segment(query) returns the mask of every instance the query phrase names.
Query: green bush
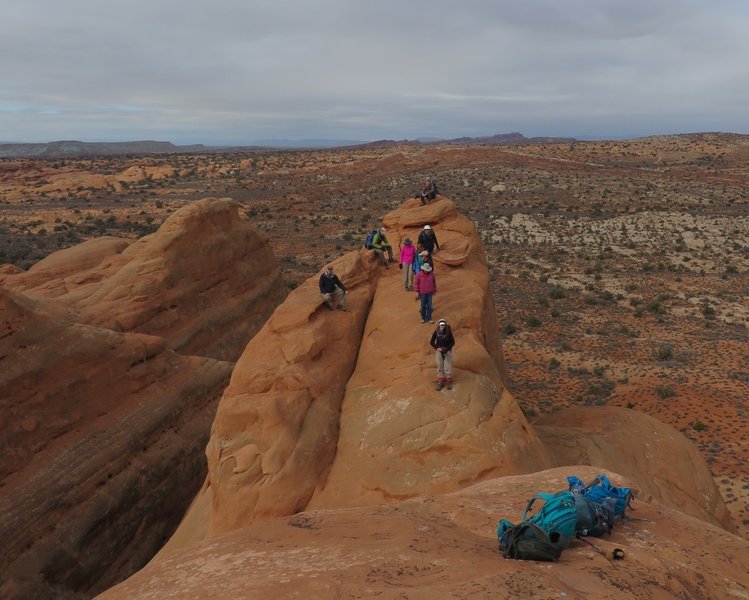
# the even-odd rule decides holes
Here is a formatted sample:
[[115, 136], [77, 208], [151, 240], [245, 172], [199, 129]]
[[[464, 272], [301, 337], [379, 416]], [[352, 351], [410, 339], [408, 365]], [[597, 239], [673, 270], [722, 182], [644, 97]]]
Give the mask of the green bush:
[[677, 395], [673, 385], [669, 384], [667, 385], [658, 385], [656, 388], [656, 392], [661, 399], [665, 399]]

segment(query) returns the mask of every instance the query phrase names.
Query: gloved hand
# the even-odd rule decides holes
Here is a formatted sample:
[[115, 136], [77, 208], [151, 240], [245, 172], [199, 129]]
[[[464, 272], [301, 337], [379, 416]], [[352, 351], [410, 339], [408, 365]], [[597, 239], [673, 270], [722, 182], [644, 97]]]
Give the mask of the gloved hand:
[[403, 269], [403, 264], [401, 263], [399, 263], [399, 269], [403, 270], [401, 269]]

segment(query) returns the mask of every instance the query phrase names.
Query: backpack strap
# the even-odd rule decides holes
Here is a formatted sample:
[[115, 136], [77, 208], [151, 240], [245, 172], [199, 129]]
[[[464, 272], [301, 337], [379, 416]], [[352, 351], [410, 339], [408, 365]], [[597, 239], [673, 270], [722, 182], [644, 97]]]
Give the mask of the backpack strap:
[[543, 493], [543, 492], [535, 495], [530, 499], [522, 515], [521, 522], [525, 522], [527, 513], [528, 513], [536, 499], [541, 499], [545, 501], [545, 502], [551, 499], [555, 495], [548, 493]]

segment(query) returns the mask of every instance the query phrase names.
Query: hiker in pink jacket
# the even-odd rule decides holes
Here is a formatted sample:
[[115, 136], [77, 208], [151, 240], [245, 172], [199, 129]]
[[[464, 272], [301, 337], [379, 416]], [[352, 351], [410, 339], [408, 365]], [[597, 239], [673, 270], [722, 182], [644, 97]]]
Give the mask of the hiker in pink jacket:
[[413, 288], [417, 295], [416, 298], [421, 301], [420, 307], [421, 323], [429, 322], [433, 324], [432, 315], [432, 296], [437, 291], [435, 278], [432, 267], [429, 263], [425, 263], [421, 268], [414, 280]]
[[416, 250], [410, 238], [405, 238], [403, 248], [402, 246], [399, 259], [400, 267], [403, 271], [403, 286], [405, 291], [412, 291], [414, 275], [413, 263], [416, 252]]

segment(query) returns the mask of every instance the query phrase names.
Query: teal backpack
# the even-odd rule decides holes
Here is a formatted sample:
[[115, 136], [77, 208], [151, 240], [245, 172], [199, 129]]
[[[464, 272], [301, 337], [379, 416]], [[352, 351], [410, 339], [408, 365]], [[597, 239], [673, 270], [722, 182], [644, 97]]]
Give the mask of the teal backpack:
[[[568, 491], [562, 491], [555, 494], [543, 493], [537, 494], [530, 499], [523, 513], [521, 523], [516, 525], [505, 519], [500, 520], [497, 529], [499, 548], [505, 557], [529, 560], [557, 560], [562, 550], [566, 548], [575, 534], [577, 523], [577, 508], [574, 495]], [[537, 499], [542, 499], [544, 503], [536, 514], [526, 517]]]

